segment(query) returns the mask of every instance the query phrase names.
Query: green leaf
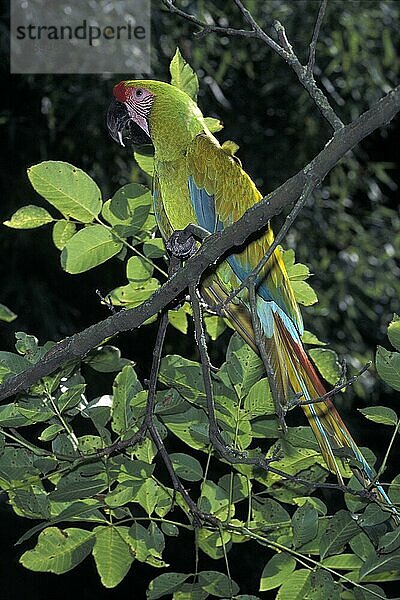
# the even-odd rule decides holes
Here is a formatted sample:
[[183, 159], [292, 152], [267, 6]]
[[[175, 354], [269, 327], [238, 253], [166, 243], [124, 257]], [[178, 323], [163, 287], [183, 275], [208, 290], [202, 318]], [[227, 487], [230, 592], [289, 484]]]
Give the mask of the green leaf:
[[215, 133], [220, 131], [223, 129], [223, 125], [221, 121], [219, 119], [211, 117], [205, 117], [204, 120], [205, 123], [211, 133]]
[[20, 559], [20, 563], [27, 568], [33, 571], [41, 571], [50, 572], [58, 574], [64, 573], [72, 569], [85, 559], [91, 552], [94, 542], [94, 537], [92, 532], [76, 528], [72, 528], [61, 530], [55, 527], [49, 527], [39, 535], [38, 542], [35, 548], [24, 553]]
[[37, 362], [41, 356], [41, 350], [39, 349], [37, 337], [30, 335], [23, 332], [16, 332], [15, 336], [16, 338], [16, 342], [15, 347], [18, 353], [25, 356], [31, 363]]
[[162, 238], [157, 238], [157, 237], [147, 241], [143, 245], [143, 251], [146, 256], [151, 259], [156, 258], [160, 258], [166, 254], [165, 246]]
[[361, 558], [364, 562], [369, 555], [374, 552], [374, 546], [368, 537], [365, 533], [359, 533], [350, 539], [349, 544], [354, 553]]
[[239, 591], [239, 586], [225, 574], [215, 571], [204, 571], [199, 573], [198, 578], [201, 587], [209, 593], [218, 597], [230, 597], [235, 596]]
[[327, 513], [327, 508], [323, 501], [318, 498], [310, 496], [301, 497], [293, 498], [293, 502], [298, 506], [302, 506], [307, 503], [314, 507], [319, 515], [325, 516]]
[[155, 278], [151, 278], [140, 284], [138, 283], [130, 284], [115, 289], [108, 295], [113, 306], [123, 306], [129, 308], [138, 306], [150, 297], [160, 286], [159, 281]]
[[400, 504], [400, 474], [396, 476], [395, 476], [391, 483], [390, 487], [389, 488], [389, 495], [392, 501], [397, 504]]
[[400, 353], [396, 352], [391, 352], [379, 345], [376, 355], [376, 368], [379, 375], [383, 381], [396, 390], [400, 392]]
[[[354, 588], [354, 600], [370, 600], [383, 599], [387, 598], [386, 594], [380, 586], [368, 584], [369, 585], [363, 585], [362, 589], [360, 588]], [[353, 600], [353, 596], [352, 598], [348, 600]]]
[[153, 513], [156, 507], [158, 500], [158, 493], [159, 487], [157, 483], [154, 479], [149, 478], [144, 481], [140, 488], [135, 496], [134, 501], [138, 502], [146, 512], [149, 516]]
[[309, 354], [323, 378], [330, 384], [335, 385], [341, 376], [341, 367], [338, 361], [337, 354], [332, 350], [324, 348], [314, 348], [309, 350]]
[[93, 350], [84, 358], [84, 362], [89, 365], [96, 371], [104, 373], [108, 373], [118, 371], [128, 364], [132, 364], [129, 360], [121, 357], [121, 351], [117, 347], [110, 345], [98, 346]]
[[275, 408], [274, 403], [267, 378], [263, 378], [255, 383], [250, 389], [244, 401], [244, 407], [245, 411], [248, 411], [250, 418], [275, 414]]
[[9, 484], [14, 481], [24, 481], [28, 478], [30, 480], [34, 479], [40, 475], [38, 469], [33, 466], [32, 454], [22, 448], [14, 448], [7, 445], [0, 457], [0, 487], [4, 481], [6, 488], [10, 488]]
[[264, 374], [265, 370], [262, 361], [254, 351], [250, 347], [239, 335], [235, 333], [231, 337], [227, 350], [226, 357], [226, 362], [222, 369], [225, 368], [232, 384], [241, 399], [248, 394], [251, 388]]
[[61, 479], [56, 490], [50, 493], [49, 497], [52, 501], [63, 502], [67, 502], [78, 499], [90, 498], [95, 496], [104, 490], [107, 486], [107, 480], [105, 476], [85, 476], [78, 478], [76, 474], [73, 471], [70, 476], [66, 476]]
[[151, 277], [153, 273], [154, 268], [152, 263], [148, 260], [146, 260], [139, 256], [134, 256], [128, 259], [126, 268], [127, 278], [130, 283], [135, 283], [147, 281]]
[[154, 510], [154, 491], [156, 495], [158, 491], [157, 483], [155, 489], [153, 484], [145, 485], [147, 481], [153, 481], [151, 477], [155, 466], [139, 460], [131, 460], [129, 462], [123, 463], [118, 474], [118, 485], [107, 495], [106, 500], [107, 505], [113, 508], [118, 507], [133, 501], [140, 503], [146, 510], [151, 503], [150, 509]]
[[[88, 521], [97, 521], [102, 520], [106, 521], [106, 519], [98, 509], [99, 508], [103, 507], [103, 504], [93, 499], [89, 499], [81, 501], [70, 503], [64, 510], [58, 510], [64, 505], [61, 503], [50, 503], [52, 509], [58, 509], [57, 516], [51, 519], [51, 525], [53, 525], [79, 516]], [[25, 532], [17, 541], [15, 545], [21, 544], [47, 527], [50, 523], [42, 522]]]
[[32, 484], [26, 482], [23, 488], [21, 484], [17, 487], [8, 491], [9, 501], [17, 515], [30, 518], [50, 519], [50, 511], [48, 497], [45, 491], [40, 485], [38, 481], [37, 481]]
[[318, 302], [318, 298], [313, 288], [305, 281], [301, 281], [295, 280], [290, 282], [295, 295], [296, 301], [300, 304], [306, 306], [310, 306]]
[[276, 597], [276, 600], [304, 600], [305, 597], [310, 588], [311, 571], [307, 569], [300, 569], [291, 573], [289, 576], [280, 588]]
[[331, 574], [322, 568], [312, 572], [311, 577], [309, 581], [310, 585], [310, 589], [306, 596], [306, 600], [341, 600], [341, 587], [337, 584], [335, 582]]
[[208, 421], [204, 411], [189, 405], [186, 413], [181, 413], [165, 415], [162, 418], [165, 425], [170, 431], [190, 447], [196, 449], [203, 449], [209, 444], [208, 433]]
[[160, 381], [168, 386], [172, 386], [186, 399], [190, 401], [198, 401], [200, 397], [205, 400], [204, 384], [201, 367], [199, 363], [186, 359], [178, 355], [167, 355], [162, 360], [160, 372]]
[[396, 426], [398, 419], [396, 413], [392, 409], [382, 406], [374, 406], [363, 409], [358, 409], [367, 419], [376, 423], [392, 426]]
[[317, 511], [311, 504], [307, 503], [299, 507], [295, 512], [292, 518], [293, 533], [294, 547], [297, 548], [302, 546], [313, 539], [317, 535], [318, 527], [318, 516]]
[[400, 525], [394, 531], [390, 531], [386, 533], [381, 537], [379, 541], [379, 545], [378, 549], [380, 554], [385, 554], [390, 553], [396, 550], [400, 547]]
[[134, 157], [140, 168], [144, 172], [151, 177], [153, 177], [154, 171], [154, 156], [142, 153], [143, 152], [136, 151], [134, 153]]
[[0, 353], [0, 382], [4, 381], [5, 377], [10, 375], [11, 376], [19, 373], [25, 370], [31, 366], [31, 364], [26, 358], [14, 353], [2, 351]]
[[76, 232], [76, 224], [70, 221], [62, 219], [58, 221], [54, 224], [52, 235], [54, 245], [61, 251], [65, 246], [68, 241]]
[[205, 315], [204, 320], [205, 328], [207, 333], [214, 342], [226, 328], [226, 324], [223, 318], [215, 315]]
[[165, 535], [172, 537], [177, 537], [179, 534], [179, 528], [175, 525], [173, 523], [163, 522], [161, 524], [161, 529]]
[[116, 377], [113, 386], [113, 402], [111, 411], [112, 419], [112, 428], [115, 433], [121, 435], [128, 431], [135, 421], [134, 411], [130, 404], [132, 399], [143, 389], [132, 366], [127, 364], [120, 373]]
[[56, 399], [56, 403], [61, 413], [62, 412], [68, 410], [76, 406], [81, 400], [86, 388], [86, 384], [77, 384], [70, 387], [64, 392]]
[[288, 554], [282, 553], [274, 555], [266, 564], [262, 572], [260, 583], [260, 591], [267, 591], [279, 586], [286, 581], [289, 574], [294, 571], [296, 564], [296, 560]]
[[326, 558], [322, 561], [322, 565], [330, 568], [336, 570], [354, 570], [359, 568], [363, 563], [362, 559], [358, 556], [354, 554], [344, 554], [330, 556]]
[[232, 535], [227, 531], [212, 531], [201, 528], [198, 533], [198, 543], [201, 550], [207, 555], [216, 560], [222, 558], [224, 555], [224, 546], [225, 548], [225, 552], [229, 552], [231, 545], [231, 541]]
[[207, 480], [202, 485], [202, 491], [199, 506], [206, 512], [211, 512], [219, 516], [219, 518], [223, 519], [227, 518], [228, 513], [232, 512], [233, 514], [234, 509], [230, 502], [229, 493], [224, 489], [215, 483]]
[[128, 572], [134, 559], [130, 547], [121, 533], [123, 529], [127, 534], [129, 530], [127, 527], [105, 526], [95, 527], [93, 531], [95, 535], [95, 543], [93, 549], [93, 555], [102, 584], [107, 588], [112, 588], [118, 585], [124, 578]]
[[10, 220], [4, 221], [5, 226], [16, 229], [33, 229], [49, 223], [54, 220], [47, 210], [41, 207], [33, 205], [29, 205], [20, 208], [13, 214]]
[[201, 465], [199, 461], [193, 457], [189, 455], [182, 453], [174, 453], [170, 455], [171, 461], [178, 476], [187, 481], [200, 481], [203, 477], [203, 470]]
[[254, 520], [261, 523], [291, 525], [291, 519], [289, 514], [281, 504], [270, 498], [262, 499], [252, 497], [252, 511]]
[[314, 291], [309, 284], [305, 281], [310, 275], [309, 269], [306, 265], [299, 263], [295, 263], [295, 257], [293, 249], [282, 251], [282, 256], [287, 272], [290, 281], [297, 301], [301, 304], [308, 306], [317, 302], [317, 297]]
[[196, 101], [199, 88], [199, 84], [197, 76], [191, 67], [183, 58], [180, 52], [179, 48], [177, 48], [174, 56], [170, 64], [171, 84], [188, 94], [194, 101]]
[[90, 223], [100, 212], [102, 203], [100, 190], [95, 182], [83, 171], [66, 162], [58, 161], [46, 161], [28, 168], [28, 176], [34, 189], [65, 216], [73, 218], [84, 223]]
[[55, 438], [57, 434], [63, 431], [63, 425], [54, 424], [45, 428], [42, 432], [38, 437], [39, 440], [44, 441], [50, 441]]
[[177, 310], [168, 310], [168, 317], [169, 323], [179, 331], [180, 331], [184, 334], [186, 334], [188, 330], [188, 317], [187, 319], [188, 311], [188, 306], [183, 305]]
[[389, 554], [379, 555], [375, 552], [369, 554], [360, 569], [360, 574], [361, 580], [368, 577], [370, 581], [378, 574], [395, 571], [400, 579], [400, 553], [398, 550]]
[[245, 499], [249, 498], [251, 493], [251, 481], [244, 476], [238, 473], [232, 474], [227, 474], [220, 478], [218, 482], [218, 486], [222, 488], [231, 499], [231, 502], [235, 503]]
[[[287, 474], [294, 475], [308, 468], [316, 463], [320, 463], [320, 452], [312, 449], [295, 447], [283, 440], [272, 445], [267, 453], [267, 457], [275, 456], [277, 451], [283, 449], [284, 457], [279, 462], [279, 468]], [[267, 474], [266, 481], [269, 485], [281, 479], [279, 475], [272, 473]], [[295, 496], [299, 496], [298, 492]]]
[[201, 588], [200, 584], [191, 582], [192, 583], [184, 583], [173, 593], [172, 600], [206, 600], [209, 596], [208, 592]]
[[129, 530], [129, 538], [125, 538], [131, 547], [137, 559], [142, 562], [145, 562], [157, 568], [169, 566], [162, 560], [160, 552], [164, 547], [164, 538], [159, 530], [150, 525], [147, 530], [136, 521]]
[[3, 321], [9, 323], [13, 321], [17, 318], [17, 316], [13, 311], [3, 304], [0, 303], [0, 321]]
[[150, 582], [147, 592], [147, 596], [148, 600], [156, 600], [168, 594], [171, 594], [179, 588], [192, 574], [187, 574], [170, 572], [168, 573], [164, 573], [156, 578]]
[[315, 345], [320, 346], [326, 346], [326, 343], [318, 339], [316, 335], [306, 330], [304, 330], [303, 334], [301, 337], [303, 344]]
[[316, 439], [312, 430], [309, 426], [300, 426], [296, 427], [289, 427], [285, 437], [285, 441], [289, 442], [293, 446], [301, 448], [307, 448], [315, 450], [319, 450], [319, 445]]
[[131, 183], [122, 187], [115, 193], [110, 202], [105, 203], [102, 213], [104, 217], [116, 230], [121, 235], [125, 237], [134, 235], [140, 231], [144, 225], [149, 215], [152, 204], [152, 200], [150, 190], [145, 186], [135, 183]]
[[344, 510], [339, 510], [332, 518], [324, 536], [321, 541], [320, 550], [321, 560], [342, 550], [345, 545], [361, 531], [355, 520], [351, 517], [350, 513]]
[[62, 251], [61, 258], [61, 264], [65, 271], [72, 274], [82, 273], [95, 267], [105, 262], [117, 254], [122, 248], [123, 244], [115, 239], [110, 231], [101, 225], [94, 224], [86, 227], [77, 232], [74, 236], [69, 239]]
[[389, 340], [396, 350], [400, 351], [400, 317], [395, 313], [393, 319], [388, 327], [388, 336]]

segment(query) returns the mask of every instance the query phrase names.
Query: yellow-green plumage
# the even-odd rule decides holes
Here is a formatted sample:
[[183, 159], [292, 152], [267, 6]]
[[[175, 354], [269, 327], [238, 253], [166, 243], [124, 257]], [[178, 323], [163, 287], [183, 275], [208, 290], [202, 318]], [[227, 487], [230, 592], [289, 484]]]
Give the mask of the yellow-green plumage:
[[[240, 218], [245, 211], [261, 199], [261, 194], [232, 153], [230, 145], [222, 146], [207, 128], [202, 115], [196, 104], [185, 93], [166, 83], [144, 80], [124, 82], [127, 87], [143, 87], [155, 95], [149, 119], [150, 135], [155, 149], [154, 170], [154, 201], [157, 220], [163, 237], [167, 240], [174, 231], [183, 229], [191, 223], [197, 223], [211, 232], [222, 229]], [[314, 399], [324, 394], [325, 390], [301, 343], [302, 318], [278, 247], [274, 252], [260, 276], [257, 289], [257, 311], [264, 333], [263, 341], [275, 373], [275, 380], [281, 402], [286, 404], [293, 393], [302, 393], [305, 400]], [[326, 465], [342, 480], [342, 474], [351, 475], [346, 462], [337, 457], [344, 449], [359, 462], [351, 468], [360, 480], [369, 485], [374, 478], [374, 473], [365, 460], [331, 401], [302, 407], [320, 445]], [[273, 231], [269, 228], [239, 253], [231, 255], [202, 282], [202, 296], [212, 306], [225, 300], [230, 290], [246, 277], [262, 258], [273, 241]], [[228, 305], [224, 313], [247, 342], [257, 351], [246, 297], [242, 293], [241, 302]], [[384, 503], [391, 503], [381, 486], [377, 485], [377, 497]]]

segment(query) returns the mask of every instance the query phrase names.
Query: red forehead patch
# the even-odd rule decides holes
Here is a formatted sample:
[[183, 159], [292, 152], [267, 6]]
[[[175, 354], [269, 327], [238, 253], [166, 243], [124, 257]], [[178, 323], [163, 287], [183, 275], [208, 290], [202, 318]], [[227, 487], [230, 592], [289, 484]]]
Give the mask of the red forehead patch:
[[127, 87], [124, 81], [122, 81], [113, 87], [113, 94], [117, 101], [121, 102], [125, 102], [128, 99], [129, 91], [132, 88], [127, 88]]

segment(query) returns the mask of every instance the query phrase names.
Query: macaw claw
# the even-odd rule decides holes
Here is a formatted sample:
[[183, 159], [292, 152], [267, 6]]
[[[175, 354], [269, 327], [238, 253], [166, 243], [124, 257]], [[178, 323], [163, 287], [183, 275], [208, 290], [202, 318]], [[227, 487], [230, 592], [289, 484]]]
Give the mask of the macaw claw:
[[196, 252], [196, 242], [195, 238], [184, 230], [176, 230], [166, 242], [166, 248], [173, 256], [182, 260], [186, 260]]

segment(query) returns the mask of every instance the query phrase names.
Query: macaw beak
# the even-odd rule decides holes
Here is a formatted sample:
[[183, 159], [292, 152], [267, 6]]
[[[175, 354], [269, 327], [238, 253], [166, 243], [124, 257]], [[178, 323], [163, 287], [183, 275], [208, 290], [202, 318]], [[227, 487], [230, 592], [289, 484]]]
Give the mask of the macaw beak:
[[106, 122], [109, 133], [113, 140], [120, 144], [121, 146], [125, 146], [123, 135], [134, 145], [142, 145], [151, 144], [151, 140], [149, 134], [149, 129], [147, 121], [141, 117], [140, 126], [130, 113], [126, 103], [120, 102], [113, 98], [108, 108], [106, 116]]

